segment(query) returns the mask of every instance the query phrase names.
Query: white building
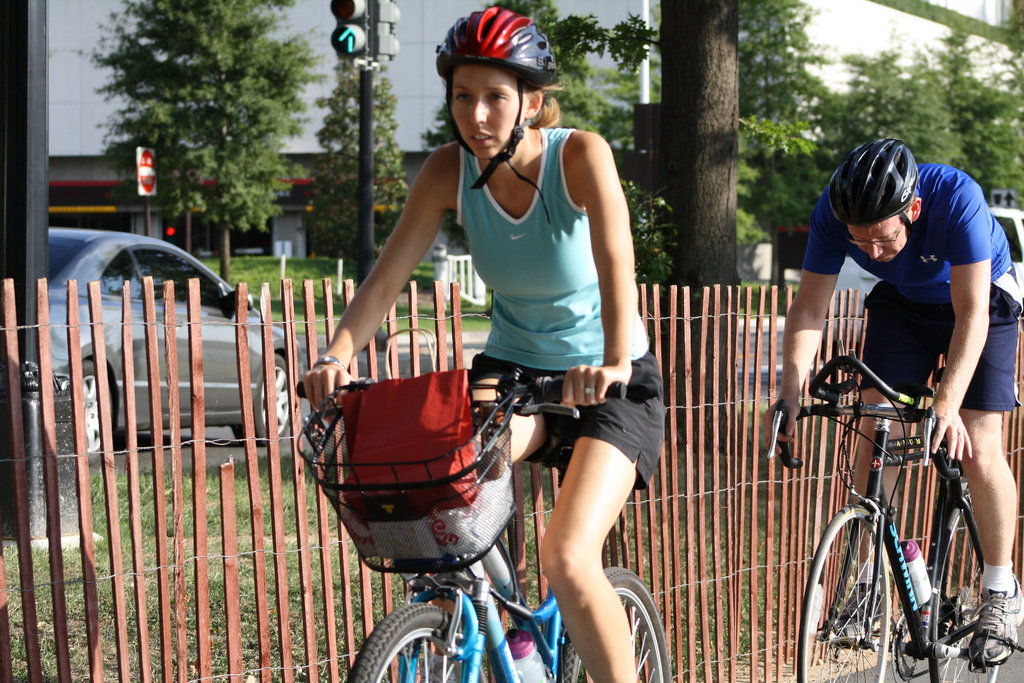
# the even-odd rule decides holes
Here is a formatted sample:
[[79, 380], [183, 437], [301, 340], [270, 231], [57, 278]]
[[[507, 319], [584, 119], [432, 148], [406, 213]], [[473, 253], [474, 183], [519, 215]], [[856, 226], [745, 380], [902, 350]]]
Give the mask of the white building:
[[[142, 205], [116, 205], [108, 195], [117, 180], [101, 160], [105, 121], [117, 109], [96, 92], [107, 78], [88, 58], [98, 45], [102, 29], [121, 6], [120, 0], [48, 0], [49, 72], [49, 139], [52, 224], [95, 226], [142, 232]], [[396, 30], [401, 52], [386, 68], [397, 98], [398, 142], [409, 153], [422, 152], [421, 134], [433, 126], [435, 113], [443, 100], [443, 88], [434, 68], [435, 48], [455, 19], [483, 6], [481, 2], [460, 0], [397, 0], [401, 15]], [[843, 53], [880, 51], [888, 46], [895, 35], [914, 42], [931, 43], [947, 32], [945, 27], [866, 0], [804, 0], [817, 12], [810, 29], [812, 39], [825, 47], [827, 56], [837, 62]], [[329, 9], [329, 0], [299, 0], [288, 14], [288, 25], [280, 27], [283, 34], [309, 35], [324, 74], [329, 76], [336, 57], [328, 42], [335, 23]], [[306, 253], [302, 227], [309, 179], [298, 178], [290, 196], [280, 199], [286, 212], [273, 221], [272, 233], [261, 246], [268, 252], [290, 251], [294, 256]], [[643, 0], [561, 0], [558, 7], [563, 14], [593, 14], [607, 27], [643, 10]], [[284, 151], [306, 162], [319, 151], [314, 137], [322, 119], [313, 102], [334, 87], [330, 77], [305, 91], [309, 120], [302, 135], [288, 142]], [[935, 3], [996, 25], [1010, 13], [1011, 0], [931, 0]], [[829, 80], [842, 80], [840, 71], [826, 71]]]

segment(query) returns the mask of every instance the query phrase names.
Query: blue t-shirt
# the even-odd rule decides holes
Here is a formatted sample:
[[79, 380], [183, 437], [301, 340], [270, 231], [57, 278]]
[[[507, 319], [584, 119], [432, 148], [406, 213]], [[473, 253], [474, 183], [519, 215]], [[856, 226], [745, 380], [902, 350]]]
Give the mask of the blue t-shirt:
[[827, 188], [820, 198], [811, 217], [810, 233], [803, 263], [803, 269], [820, 274], [838, 274], [847, 254], [863, 269], [892, 284], [908, 299], [922, 303], [950, 303], [950, 267], [991, 260], [991, 282], [1003, 279], [1011, 268], [1008, 243], [1003, 230], [989, 211], [981, 187], [963, 171], [941, 164], [919, 164], [920, 177], [917, 192], [923, 201], [921, 215], [913, 224], [909, 240], [904, 248], [892, 261], [884, 263], [871, 260], [866, 253], [850, 242], [847, 226], [835, 218], [831, 210]]
[[[463, 225], [476, 271], [492, 291], [492, 324], [484, 352], [491, 356], [528, 367], [563, 371], [580, 364], [601, 366], [605, 349], [598, 275], [592, 252], [589, 220], [584, 210], [570, 199], [561, 156], [572, 129], [542, 129], [541, 173], [537, 185], [543, 193], [550, 219], [549, 223], [538, 193], [524, 216], [514, 219], [496, 202], [487, 185], [482, 189], [470, 188], [480, 173], [480, 161], [462, 149], [457, 222]], [[637, 359], [647, 352], [647, 339], [638, 315], [633, 339], [632, 358]]]

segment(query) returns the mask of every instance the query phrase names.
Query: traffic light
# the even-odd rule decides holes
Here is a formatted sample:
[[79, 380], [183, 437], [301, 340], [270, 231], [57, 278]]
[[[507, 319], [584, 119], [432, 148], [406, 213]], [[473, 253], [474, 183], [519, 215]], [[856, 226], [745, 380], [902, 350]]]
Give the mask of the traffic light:
[[395, 0], [376, 0], [373, 17], [376, 23], [376, 29], [374, 37], [374, 56], [377, 60], [384, 58], [393, 59], [400, 49], [394, 30], [395, 26], [401, 16]]
[[331, 36], [331, 43], [335, 50], [340, 56], [351, 57], [361, 57], [366, 55], [367, 49], [367, 0], [331, 0], [331, 11], [337, 21], [337, 25]]

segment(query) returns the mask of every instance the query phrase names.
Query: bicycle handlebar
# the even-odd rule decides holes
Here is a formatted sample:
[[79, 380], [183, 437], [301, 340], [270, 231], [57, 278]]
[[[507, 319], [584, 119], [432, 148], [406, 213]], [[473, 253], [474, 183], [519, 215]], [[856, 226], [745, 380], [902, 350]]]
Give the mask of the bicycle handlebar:
[[[524, 386], [532, 388], [538, 395], [541, 403], [560, 404], [564, 379], [564, 374], [555, 376], [544, 376], [538, 377]], [[628, 387], [624, 382], [612, 382], [605, 393], [606, 397], [623, 399], [627, 397]], [[336, 389], [334, 393], [345, 390], [365, 388], [373, 383], [373, 379], [365, 378], [350, 383]], [[296, 393], [299, 398], [307, 398], [303, 382], [299, 381], [296, 387]]]
[[890, 400], [912, 408], [917, 406], [920, 397], [910, 396], [891, 387], [882, 380], [857, 357], [849, 355], [834, 356], [828, 361], [810, 382], [809, 392], [812, 397], [821, 399], [831, 403], [837, 403], [841, 394], [848, 393], [857, 387], [856, 379], [852, 377], [842, 382], [831, 383], [827, 380], [839, 370], [859, 375], [886, 398]]
[[[564, 381], [564, 375], [552, 376], [538, 377], [531, 382], [538, 390], [542, 402], [549, 403], [560, 403]], [[627, 384], [620, 382], [613, 382], [608, 388], [605, 395], [609, 398], [625, 398], [627, 394]]]
[[[913, 396], [888, 385], [859, 359], [850, 355], [842, 355], [831, 358], [812, 379], [809, 386], [811, 396], [827, 402], [823, 404], [801, 407], [797, 415], [797, 420], [814, 415], [833, 417], [844, 416], [858, 417], [870, 416], [922, 422], [923, 461], [926, 467], [933, 461], [940, 477], [949, 480], [961, 477], [959, 469], [949, 466], [946, 448], [940, 445], [933, 459], [931, 449], [936, 419], [933, 408], [922, 409], [918, 407], [921, 396]], [[894, 405], [866, 405], [859, 402], [849, 406], [837, 406], [841, 395], [855, 389], [858, 383], [854, 376], [841, 382], [829, 382], [831, 378], [839, 369], [860, 376]], [[778, 445], [780, 459], [786, 467], [793, 469], [801, 467], [803, 462], [801, 458], [793, 456], [788, 443], [778, 441], [778, 432], [787, 421], [788, 413], [784, 401], [780, 399], [776, 406], [769, 443], [767, 458], [772, 458]]]
[[[774, 457], [776, 445], [779, 447], [779, 456], [783, 463], [787, 468], [794, 469], [800, 468], [803, 463], [802, 459], [792, 455], [789, 442], [778, 442], [778, 435], [781, 428], [788, 421], [788, 412], [784, 400], [780, 399], [777, 403], [775, 413], [773, 417], [772, 431], [767, 456], [768, 460]], [[802, 416], [799, 412], [797, 419]]]

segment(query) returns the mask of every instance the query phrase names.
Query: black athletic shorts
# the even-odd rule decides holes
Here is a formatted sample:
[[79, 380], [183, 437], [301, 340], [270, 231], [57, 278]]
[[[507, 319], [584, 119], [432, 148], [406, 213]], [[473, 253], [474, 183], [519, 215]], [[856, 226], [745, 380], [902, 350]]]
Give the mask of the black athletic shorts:
[[[880, 378], [891, 386], [901, 382], [924, 383], [935, 368], [939, 356], [947, 352], [955, 324], [952, 304], [925, 304], [914, 302], [902, 296], [892, 284], [882, 281], [877, 284], [865, 299], [865, 306], [868, 310], [863, 360]], [[1004, 290], [991, 285], [988, 336], [977, 366], [962, 403], [961, 408], [986, 411], [1010, 411], [1017, 406], [1015, 365], [1020, 307]]]
[[[649, 351], [646, 355], [632, 362], [632, 374], [625, 399], [610, 398], [602, 405], [579, 407], [580, 419], [549, 414], [544, 416], [548, 435], [547, 442], [527, 458], [557, 469], [564, 475], [576, 438], [586, 436], [611, 444], [627, 456], [636, 466], [635, 489], [646, 488], [660, 457], [664, 435], [665, 411], [661, 373], [656, 358]], [[504, 376], [517, 366], [522, 370], [524, 382], [534, 377], [559, 374], [565, 372], [522, 367], [514, 363], [480, 354], [474, 357], [469, 375], [471, 382]]]

